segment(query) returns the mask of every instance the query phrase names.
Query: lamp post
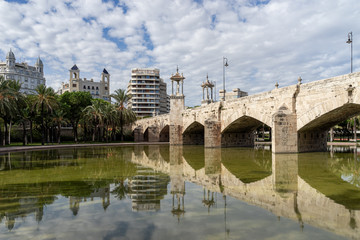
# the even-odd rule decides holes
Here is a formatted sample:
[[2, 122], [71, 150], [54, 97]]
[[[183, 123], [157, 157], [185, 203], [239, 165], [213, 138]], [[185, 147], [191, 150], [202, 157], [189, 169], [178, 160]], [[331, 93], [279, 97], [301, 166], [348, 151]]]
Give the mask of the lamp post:
[[348, 39], [346, 43], [350, 44], [351, 46], [351, 74], [353, 71], [353, 37], [352, 32], [349, 32], [348, 35]]
[[228, 59], [225, 57], [223, 57], [223, 99], [221, 100], [225, 101], [225, 67], [228, 67], [228, 61], [227, 63]]
[[[347, 39], [346, 43], [350, 44], [351, 48], [351, 74], [353, 71], [353, 37], [352, 32], [349, 32], [348, 35], [348, 41]], [[356, 125], [356, 117], [353, 118], [354, 123], [353, 127], [354, 131], [354, 139], [355, 143], [357, 142], [357, 138]]]

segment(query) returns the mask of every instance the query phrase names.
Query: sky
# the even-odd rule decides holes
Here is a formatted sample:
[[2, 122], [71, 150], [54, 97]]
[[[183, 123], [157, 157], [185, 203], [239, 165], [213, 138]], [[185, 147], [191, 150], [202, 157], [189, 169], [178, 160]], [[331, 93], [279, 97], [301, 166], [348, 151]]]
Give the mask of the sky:
[[176, 72], [177, 65], [186, 78], [184, 84], [185, 106], [201, 105], [202, 91], [201, 85], [208, 75], [210, 81], [216, 82], [216, 92], [223, 88], [223, 58], [227, 57], [229, 66], [225, 69], [226, 90], [230, 91], [236, 87], [251, 94], [273, 90], [277, 81], [280, 87], [296, 84], [300, 75], [304, 83], [350, 73], [351, 45], [346, 43], [349, 31], [353, 33], [353, 72], [360, 71], [360, 49], [360, 0], [153, 0], [55, 0], [0, 0], [0, 61], [5, 61], [6, 54], [11, 47], [17, 62], [25, 61], [34, 66], [38, 55], [43, 60], [46, 84], [56, 90], [61, 87], [61, 83], [69, 81], [69, 69], [76, 63], [80, 70], [80, 77], [100, 81], [101, 70], [105, 67], [110, 74], [110, 90], [125, 89], [130, 79], [132, 68], [159, 68], [161, 77], [168, 84], [168, 94], [171, 94], [170, 76]]

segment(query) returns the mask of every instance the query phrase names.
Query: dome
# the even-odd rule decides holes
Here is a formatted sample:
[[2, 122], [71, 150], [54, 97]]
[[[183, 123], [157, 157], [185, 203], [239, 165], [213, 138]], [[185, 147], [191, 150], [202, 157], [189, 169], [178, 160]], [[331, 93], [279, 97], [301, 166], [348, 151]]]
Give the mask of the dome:
[[39, 66], [43, 66], [43, 63], [41, 59], [40, 58], [39, 56], [36, 62], [36, 65]]
[[10, 50], [7, 54], [6, 59], [15, 59], [15, 56], [11, 49]]

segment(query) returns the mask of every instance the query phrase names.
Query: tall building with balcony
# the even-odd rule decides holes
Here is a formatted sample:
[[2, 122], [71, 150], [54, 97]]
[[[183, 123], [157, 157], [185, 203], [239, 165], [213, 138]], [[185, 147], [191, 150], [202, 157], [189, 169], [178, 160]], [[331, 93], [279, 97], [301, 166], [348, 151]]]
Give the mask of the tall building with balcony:
[[75, 64], [69, 71], [70, 75], [69, 83], [62, 83], [62, 86], [57, 93], [61, 94], [68, 91], [73, 92], [80, 91], [89, 92], [92, 96], [94, 98], [102, 99], [110, 102], [110, 94], [109, 96], [110, 88], [110, 75], [105, 68], [101, 74], [101, 78], [100, 82], [96, 82], [92, 79], [80, 78], [80, 70]]
[[46, 80], [45, 80], [43, 71], [44, 67], [42, 61], [39, 56], [34, 66], [30, 66], [27, 62], [17, 63], [16, 60], [15, 55], [10, 48], [10, 50], [7, 54], [6, 58], [6, 62], [0, 62], [0, 73], [4, 78], [6, 80], [15, 80], [21, 82], [21, 87], [20, 91], [26, 94], [36, 94], [35, 90], [37, 86], [42, 84], [45, 85]]
[[167, 86], [165, 82], [160, 77], [160, 70], [155, 68], [133, 68], [131, 74], [131, 78], [129, 82], [127, 90], [127, 94], [131, 94], [133, 96], [128, 103], [128, 106], [135, 112], [138, 117], [153, 116], [168, 113], [170, 104], [169, 105], [170, 99], [167, 93]]

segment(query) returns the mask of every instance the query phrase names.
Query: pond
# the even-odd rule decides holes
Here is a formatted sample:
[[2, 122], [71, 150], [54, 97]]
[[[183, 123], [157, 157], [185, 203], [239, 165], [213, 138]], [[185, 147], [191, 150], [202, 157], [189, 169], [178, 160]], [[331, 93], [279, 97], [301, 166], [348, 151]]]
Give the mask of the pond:
[[320, 153], [288, 154], [272, 154], [269, 149], [231, 148], [206, 149], [202, 146], [135, 145], [122, 147], [101, 147], [58, 149], [8, 153], [0, 155], [0, 239], [267, 239], [360, 239], [360, 162], [356, 149], [332, 148], [330, 152]]

